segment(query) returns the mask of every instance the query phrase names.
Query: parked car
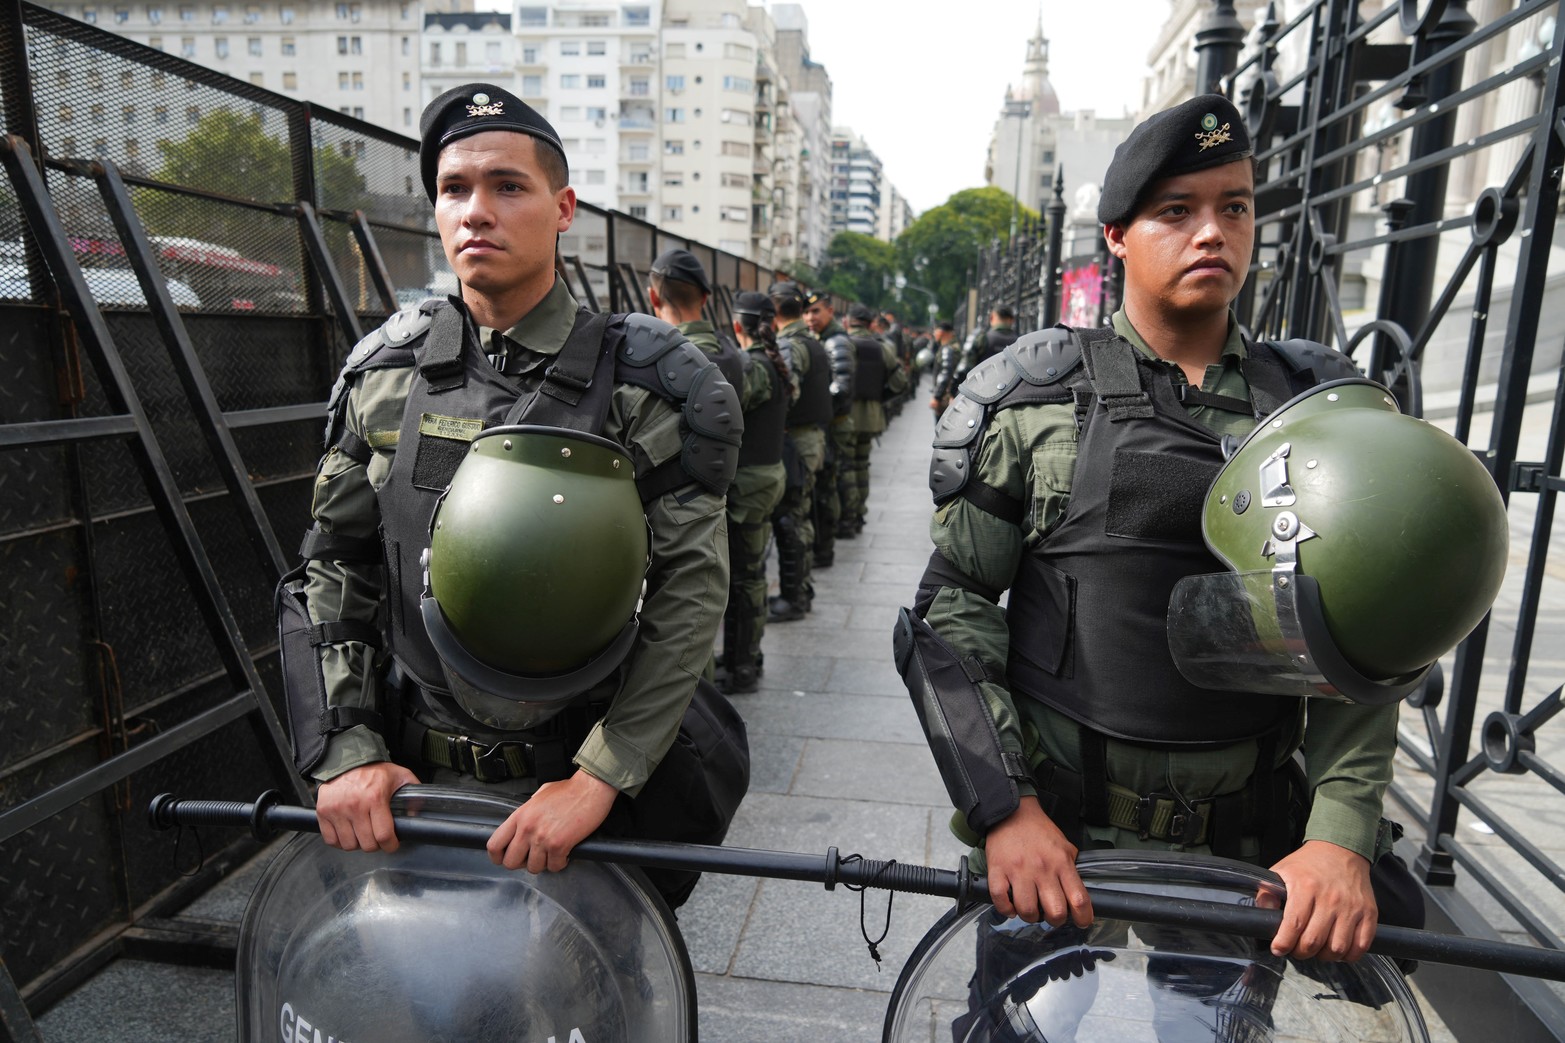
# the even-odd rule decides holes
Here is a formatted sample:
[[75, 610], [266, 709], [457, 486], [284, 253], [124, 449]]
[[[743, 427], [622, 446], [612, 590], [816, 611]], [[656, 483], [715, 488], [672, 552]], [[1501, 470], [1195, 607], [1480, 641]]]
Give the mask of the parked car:
[[[81, 272], [89, 292], [100, 307], [147, 307], [147, 302], [135, 272], [131, 269], [83, 268]], [[0, 300], [33, 300], [31, 280], [25, 268], [7, 265], [0, 269]], [[175, 306], [183, 308], [201, 308], [202, 300], [186, 282], [168, 278], [167, 284], [170, 296]]]

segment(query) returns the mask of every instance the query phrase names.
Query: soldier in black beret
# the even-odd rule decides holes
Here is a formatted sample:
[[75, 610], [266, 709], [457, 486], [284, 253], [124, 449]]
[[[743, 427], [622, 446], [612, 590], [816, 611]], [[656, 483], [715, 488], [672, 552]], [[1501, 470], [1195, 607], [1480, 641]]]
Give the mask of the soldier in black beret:
[[[719, 843], [748, 779], [742, 724], [719, 692], [693, 678], [686, 664], [709, 656], [722, 614], [708, 594], [728, 584], [724, 505], [739, 455], [742, 421], [738, 394], [700, 350], [667, 324], [645, 315], [599, 315], [580, 307], [555, 268], [557, 238], [572, 226], [577, 204], [559, 137], [541, 115], [499, 86], [473, 82], [436, 97], [421, 117], [420, 164], [446, 258], [460, 285], [458, 293], [402, 310], [353, 348], [331, 399], [327, 444], [316, 482], [307, 577], [296, 591], [313, 622], [328, 622], [343, 635], [301, 653], [289, 684], [297, 768], [320, 784], [316, 807], [324, 842], [346, 850], [396, 849], [390, 797], [402, 785], [423, 780], [495, 790], [526, 801], [497, 828], [487, 845], [492, 860], [511, 869], [560, 870], [579, 841], [594, 832]], [[635, 499], [623, 525], [650, 532], [643, 573], [621, 577], [644, 591], [637, 622], [610, 648], [578, 650], [586, 665], [551, 674], [485, 661], [464, 645], [462, 633], [435, 593], [421, 599], [417, 581], [431, 552], [431, 515], [466, 460], [483, 460], [480, 440], [504, 426], [506, 451], [566, 429], [614, 447], [634, 467]], [[597, 620], [612, 611], [596, 593], [544, 575], [540, 588], [556, 591], [546, 609], [564, 620]], [[672, 906], [688, 898], [695, 876], [671, 872], [653, 881]], [[545, 543], [518, 531], [496, 560]], [[470, 583], [480, 588], [515, 563], [498, 560]], [[460, 540], [464, 518], [447, 514], [442, 532]], [[679, 391], [660, 376], [670, 368], [691, 374]], [[547, 574], [564, 560], [557, 555], [537, 562]], [[498, 597], [526, 598], [527, 591], [501, 590]], [[684, 722], [702, 720], [700, 736]]]
[[[1245, 336], [1231, 307], [1248, 274], [1255, 238], [1253, 149], [1241, 115], [1226, 98], [1202, 95], [1148, 118], [1119, 147], [1105, 178], [1099, 210], [1108, 247], [1124, 266], [1123, 305], [1106, 328], [1035, 330], [971, 371], [937, 426], [931, 477], [937, 508], [930, 530], [936, 551], [903, 624], [927, 641], [919, 653], [982, 682], [954, 685], [908, 666], [904, 678], [920, 709], [932, 698], [949, 717], [993, 721], [996, 741], [936, 751], [959, 813], [952, 829], [975, 849], [999, 915], [1088, 926], [1093, 906], [1075, 866], [1079, 849], [1108, 847], [1176, 850], [1244, 859], [1275, 871], [1286, 882], [1288, 911], [1269, 948], [1277, 956], [1351, 961], [1365, 954], [1378, 918], [1371, 868], [1393, 857], [1381, 811], [1396, 749], [1397, 708], [1209, 691], [1182, 677], [1169, 649], [1170, 592], [1183, 578], [1223, 571], [1201, 536], [1205, 494], [1223, 463], [1223, 436], [1242, 438], [1289, 399], [1323, 382], [1358, 375], [1350, 359], [1318, 343], [1254, 341]], [[1177, 827], [1154, 821], [1160, 807], [1177, 811]], [[1293, 756], [1302, 750], [1303, 778], [1294, 775]]]

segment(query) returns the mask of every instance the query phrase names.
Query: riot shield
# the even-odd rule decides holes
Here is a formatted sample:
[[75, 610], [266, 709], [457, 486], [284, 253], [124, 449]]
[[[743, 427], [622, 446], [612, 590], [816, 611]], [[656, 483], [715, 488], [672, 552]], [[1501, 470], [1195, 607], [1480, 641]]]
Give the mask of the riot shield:
[[[1320, 1043], [1428, 1043], [1428, 1033], [1416, 1003], [1395, 963], [1373, 954], [1353, 964], [1295, 960], [1271, 956], [1268, 942], [1222, 934], [1101, 919], [1085, 930], [1005, 919], [986, 904], [948, 913], [929, 930], [907, 962], [893, 992], [882, 1037], [885, 1043], [1172, 1043], [1261, 1043], [1304, 1039]], [[1086, 884], [1178, 899], [1252, 905], [1260, 887], [1283, 893], [1275, 875], [1245, 863], [1188, 854], [1108, 851], [1083, 853], [1077, 865]]]
[[[493, 866], [481, 852], [406, 841], [395, 854], [345, 852], [326, 846], [317, 835], [300, 834], [284, 847], [259, 880], [241, 926], [237, 971], [240, 1043], [314, 1043], [319, 1040], [431, 1043], [438, 1041], [604, 1041], [695, 1040], [695, 985], [687, 951], [668, 908], [637, 870], [577, 860], [563, 872], [538, 875]], [[405, 787], [393, 800], [397, 815], [498, 825], [517, 805], [499, 796], [437, 787]]]

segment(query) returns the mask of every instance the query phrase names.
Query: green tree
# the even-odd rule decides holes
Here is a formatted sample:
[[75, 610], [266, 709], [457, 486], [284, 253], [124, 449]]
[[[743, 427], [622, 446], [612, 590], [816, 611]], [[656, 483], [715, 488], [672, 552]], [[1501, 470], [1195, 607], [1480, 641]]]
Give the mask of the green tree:
[[821, 272], [825, 288], [847, 299], [864, 303], [875, 308], [890, 305], [895, 299], [890, 287], [896, 271], [896, 250], [892, 244], [861, 233], [845, 231], [837, 234], [828, 247], [826, 261]]
[[[219, 108], [204, 115], [183, 139], [157, 142], [162, 162], [151, 179], [232, 197], [270, 204], [295, 200], [292, 153], [287, 138], [268, 134], [260, 115]], [[291, 217], [266, 215], [248, 208], [143, 188], [137, 192], [136, 205], [150, 235], [185, 237], [232, 248], [246, 257], [293, 268], [299, 258], [297, 224]], [[313, 158], [319, 198], [328, 201], [333, 209], [350, 210], [363, 205], [367, 187], [354, 159], [334, 147], [316, 147]], [[326, 222], [325, 232], [334, 255], [344, 258], [350, 232], [338, 222]]]
[[[952, 317], [966, 289], [968, 272], [974, 268], [979, 250], [998, 238], [1004, 240], [1009, 234], [1015, 201], [1011, 195], [995, 186], [958, 191], [943, 204], [923, 213], [898, 237], [895, 246], [897, 264], [911, 281], [935, 292], [942, 316]], [[1016, 211], [1022, 219], [1036, 219], [1037, 213], [1023, 206]], [[921, 309], [923, 305], [910, 295], [906, 308]]]

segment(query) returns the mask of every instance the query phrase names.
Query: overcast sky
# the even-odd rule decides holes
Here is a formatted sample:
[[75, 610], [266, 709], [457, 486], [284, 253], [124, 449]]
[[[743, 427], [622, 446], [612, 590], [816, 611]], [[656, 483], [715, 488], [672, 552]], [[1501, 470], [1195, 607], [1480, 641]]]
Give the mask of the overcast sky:
[[833, 121], [851, 126], [881, 158], [887, 176], [918, 212], [940, 204], [955, 191], [982, 185], [986, 148], [1008, 84], [1019, 83], [1029, 41], [1041, 18], [1049, 47], [1049, 75], [1065, 112], [1090, 109], [1112, 117], [1138, 108], [1148, 50], [1169, 12], [1167, 0], [961, 0], [800, 0], [808, 16], [811, 57], [826, 66], [833, 82]]

